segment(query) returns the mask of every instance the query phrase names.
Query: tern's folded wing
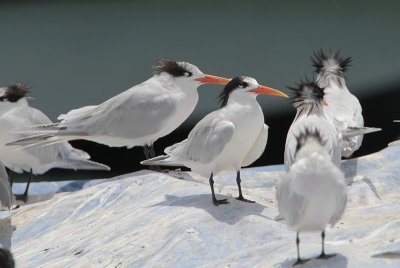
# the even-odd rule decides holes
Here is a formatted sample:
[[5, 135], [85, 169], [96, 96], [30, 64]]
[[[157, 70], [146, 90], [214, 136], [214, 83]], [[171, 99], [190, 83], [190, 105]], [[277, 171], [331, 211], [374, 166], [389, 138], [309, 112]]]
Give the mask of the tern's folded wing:
[[229, 142], [234, 134], [235, 126], [231, 121], [214, 121], [214, 122], [207, 120], [199, 123], [190, 133], [188, 139], [179, 146], [175, 147], [173, 154], [177, 156], [177, 158], [186, 161], [200, 162], [204, 164], [212, 162], [222, 151]]

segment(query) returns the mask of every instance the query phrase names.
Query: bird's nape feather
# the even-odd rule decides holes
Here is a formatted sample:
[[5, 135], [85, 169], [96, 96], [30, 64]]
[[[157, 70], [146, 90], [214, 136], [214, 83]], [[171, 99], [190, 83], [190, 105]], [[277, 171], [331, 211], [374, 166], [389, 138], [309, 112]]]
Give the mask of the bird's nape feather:
[[220, 104], [221, 108], [227, 105], [230, 95], [234, 90], [240, 87], [246, 87], [248, 86], [247, 82], [245, 82], [243, 81], [245, 77], [243, 76], [238, 76], [232, 79], [231, 79], [229, 83], [225, 85], [225, 86], [219, 95], [218, 101]]
[[315, 52], [314, 52], [312, 58], [311, 56], [311, 61], [316, 73], [320, 73], [324, 71], [324, 70], [328, 70], [335, 73], [336, 75], [343, 76], [344, 72], [346, 72], [351, 64], [352, 62], [352, 58], [350, 57], [345, 58], [340, 55], [340, 51], [333, 53], [330, 49], [329, 53], [326, 53], [321, 49]]
[[179, 63], [171, 59], [165, 58], [163, 58], [158, 61], [158, 65], [153, 67], [155, 76], [156, 75], [158, 75], [164, 72], [176, 77], [184, 76], [188, 71], [185, 67], [183, 63]]
[[6, 87], [6, 89], [3, 95], [1, 96], [0, 97], [0, 101], [16, 102], [22, 98], [26, 97], [29, 92], [28, 87], [26, 84], [19, 82], [17, 82]]

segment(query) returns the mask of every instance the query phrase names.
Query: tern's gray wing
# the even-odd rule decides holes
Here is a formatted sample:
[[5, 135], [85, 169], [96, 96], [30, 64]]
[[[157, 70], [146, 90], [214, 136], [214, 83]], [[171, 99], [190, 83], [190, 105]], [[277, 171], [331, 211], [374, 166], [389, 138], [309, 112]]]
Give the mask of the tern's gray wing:
[[301, 217], [304, 213], [306, 206], [306, 199], [302, 196], [298, 194], [291, 189], [291, 173], [287, 173], [280, 183], [277, 188], [276, 198], [277, 198], [279, 213], [285, 220], [288, 226], [293, 227], [301, 220]]
[[7, 173], [3, 164], [0, 161], [0, 210], [9, 210], [16, 205], [16, 201], [11, 188], [8, 177]]
[[235, 126], [232, 122], [224, 120], [221, 121], [214, 117], [212, 112], [198, 123], [190, 133], [188, 139], [175, 146], [171, 146], [169, 150], [165, 151], [175, 156], [177, 160], [198, 162], [203, 164], [212, 162], [221, 152], [229, 142], [234, 134]]
[[89, 106], [73, 110], [67, 114], [60, 117], [63, 121], [61, 122], [60, 127], [66, 127], [70, 132], [87, 133], [88, 135], [107, 136], [134, 139], [158, 133], [162, 129], [175, 122], [170, 121], [171, 117], [176, 111], [176, 107], [183, 104], [176, 103], [180, 100], [174, 93], [157, 90], [145, 83], [142, 83], [116, 96], [97, 106]]

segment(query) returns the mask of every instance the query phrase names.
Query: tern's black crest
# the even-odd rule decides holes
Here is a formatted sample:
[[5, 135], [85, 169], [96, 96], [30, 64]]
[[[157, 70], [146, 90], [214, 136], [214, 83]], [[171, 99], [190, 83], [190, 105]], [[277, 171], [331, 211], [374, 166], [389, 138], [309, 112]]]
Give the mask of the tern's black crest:
[[239, 76], [232, 79], [231, 79], [229, 83], [225, 85], [224, 89], [222, 91], [219, 96], [219, 100], [221, 107], [221, 108], [227, 105], [228, 100], [230, 95], [235, 89], [240, 88], [244, 88], [248, 86], [248, 83], [244, 81], [245, 76]]
[[161, 59], [158, 61], [158, 65], [154, 67], [154, 74], [160, 74], [164, 72], [176, 77], [185, 76], [188, 72], [190, 75], [190, 72], [185, 68], [185, 64], [183, 63], [179, 63], [173, 60], [169, 59]]
[[314, 52], [314, 54], [311, 58], [312, 64], [315, 68], [316, 73], [320, 73], [323, 72], [328, 71], [332, 72], [337, 75], [343, 77], [345, 72], [347, 71], [349, 66], [351, 65], [352, 59], [351, 57], [344, 58], [340, 56], [340, 52], [338, 51], [335, 53], [332, 52], [326, 53], [321, 49], [320, 51]]
[[296, 137], [297, 143], [296, 150], [296, 154], [300, 149], [300, 148], [304, 146], [307, 142], [308, 140], [313, 139], [318, 142], [321, 146], [325, 146], [326, 142], [326, 140], [323, 140], [323, 139], [319, 131], [316, 129], [313, 131], [307, 128], [297, 136]]
[[[321, 107], [324, 97], [324, 90], [318, 86], [316, 82], [310, 80], [306, 77], [304, 81], [300, 79], [300, 83], [295, 86], [297, 87], [288, 87], [292, 92], [291, 101], [293, 105], [296, 109], [303, 108], [308, 105], [313, 106], [310, 108]], [[313, 109], [309, 110], [312, 111]]]
[[15, 267], [15, 263], [12, 255], [9, 250], [8, 250], [4, 248], [0, 248], [0, 267], [9, 268], [13, 268]]
[[14, 83], [16, 84], [9, 85], [2, 96], [0, 96], [0, 101], [3, 101], [16, 102], [22, 98], [26, 97], [26, 96], [29, 91], [28, 92], [28, 88], [25, 84], [21, 83]]

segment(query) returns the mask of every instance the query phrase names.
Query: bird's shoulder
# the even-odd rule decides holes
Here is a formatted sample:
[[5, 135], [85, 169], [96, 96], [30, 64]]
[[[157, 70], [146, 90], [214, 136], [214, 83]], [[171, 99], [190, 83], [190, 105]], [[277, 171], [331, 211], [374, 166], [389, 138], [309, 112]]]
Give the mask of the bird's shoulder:
[[20, 106], [12, 109], [2, 115], [2, 120], [5, 120], [10, 122], [14, 124], [15, 125], [20, 125], [24, 127], [27, 126], [35, 125], [46, 124], [52, 123], [52, 121], [41, 111], [33, 107], [27, 106]]

